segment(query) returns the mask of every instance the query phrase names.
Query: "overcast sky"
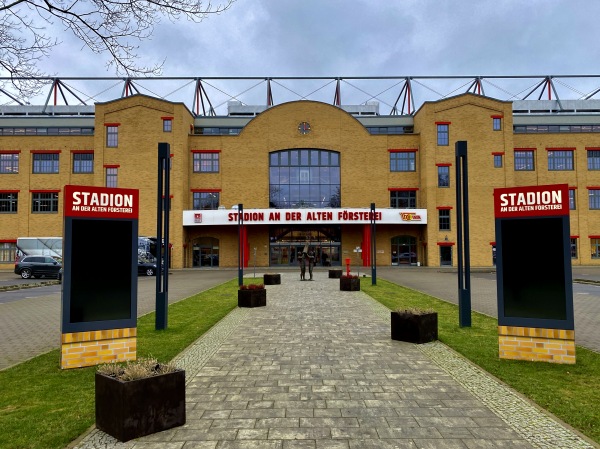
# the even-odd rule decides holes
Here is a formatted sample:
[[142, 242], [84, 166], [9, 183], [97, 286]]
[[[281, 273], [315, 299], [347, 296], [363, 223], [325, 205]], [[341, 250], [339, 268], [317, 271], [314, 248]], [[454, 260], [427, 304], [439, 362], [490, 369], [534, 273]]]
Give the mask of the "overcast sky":
[[[592, 0], [243, 0], [237, 0], [228, 11], [197, 24], [186, 22], [170, 23], [167, 19], [158, 25], [151, 40], [140, 43], [139, 53], [142, 64], [150, 65], [165, 60], [162, 75], [190, 77], [311, 76], [341, 77], [364, 76], [531, 75], [599, 74], [600, 32], [600, 1]], [[79, 42], [62, 33], [63, 44], [42, 65], [41, 69], [58, 76], [116, 76], [105, 68], [106, 56], [99, 57], [84, 49]], [[600, 85], [598, 79], [568, 84], [571, 89], [571, 98], [588, 93]], [[365, 88], [369, 94], [352, 98], [355, 103], [367, 100], [386, 86]], [[431, 85], [431, 90], [446, 95], [455, 88], [450, 85]], [[238, 95], [246, 86], [235, 86], [226, 91], [230, 95]], [[287, 90], [297, 90], [290, 84], [280, 89], [279, 98], [283, 99]], [[529, 80], [510, 92], [528, 88], [534, 81]], [[316, 87], [303, 88], [295, 85], [302, 96]], [[256, 97], [264, 103], [264, 87]], [[329, 87], [324, 96], [333, 98], [333, 90]], [[485, 94], [499, 97], [500, 91]], [[159, 94], [170, 91], [161, 86]]]

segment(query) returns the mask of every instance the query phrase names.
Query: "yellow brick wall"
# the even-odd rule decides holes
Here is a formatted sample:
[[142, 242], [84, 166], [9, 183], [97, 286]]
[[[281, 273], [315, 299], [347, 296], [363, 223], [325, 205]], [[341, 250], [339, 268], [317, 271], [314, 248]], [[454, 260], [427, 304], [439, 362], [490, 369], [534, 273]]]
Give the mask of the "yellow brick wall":
[[125, 328], [121, 329], [113, 329], [98, 331], [92, 331], [61, 334], [61, 369], [67, 369], [98, 365], [98, 364], [136, 360], [137, 333], [137, 328]]
[[575, 339], [573, 330], [550, 329], [538, 328], [532, 328], [509, 326], [498, 326], [499, 340], [499, 358], [504, 359], [524, 360], [533, 361], [541, 361], [564, 364], [575, 364], [576, 360]]
[[[63, 195], [59, 194], [59, 211], [55, 214], [31, 214], [31, 189], [60, 190], [67, 184], [105, 186], [105, 165], [118, 165], [118, 187], [140, 189], [139, 235], [156, 235], [157, 169], [157, 147], [159, 142], [169, 142], [172, 152], [170, 235], [173, 268], [192, 267], [192, 242], [199, 237], [219, 238], [221, 267], [237, 267], [236, 227], [182, 227], [182, 211], [192, 209], [192, 189], [215, 189], [220, 191], [220, 203], [228, 208], [243, 202], [245, 209], [269, 207], [269, 152], [294, 148], [317, 148], [340, 152], [343, 207], [368, 207], [374, 201], [378, 208], [390, 206], [390, 188], [417, 188], [417, 207], [428, 209], [428, 224], [421, 226], [397, 226], [377, 235], [377, 248], [385, 251], [378, 259], [378, 265], [390, 265], [390, 238], [400, 235], [411, 235], [417, 239], [420, 262], [432, 266], [439, 265], [439, 244], [447, 235], [450, 243], [456, 242], [455, 161], [454, 141], [468, 141], [471, 266], [492, 266], [492, 244], [495, 240], [493, 205], [493, 188], [565, 182], [576, 189], [577, 209], [571, 212], [571, 235], [579, 237], [579, 256], [572, 264], [600, 264], [600, 260], [591, 258], [589, 235], [600, 235], [600, 214], [587, 210], [588, 186], [600, 186], [600, 171], [588, 171], [586, 147], [600, 147], [600, 133], [513, 134], [512, 103], [471, 94], [423, 104], [414, 117], [414, 135], [371, 135], [355, 118], [335, 106], [311, 101], [300, 101], [274, 106], [257, 116], [236, 136], [205, 136], [192, 134], [193, 116], [185, 105], [138, 95], [96, 105], [94, 136], [0, 136], [0, 150], [20, 151], [20, 174], [0, 176], [0, 190], [19, 190], [19, 213], [0, 215], [0, 240], [13, 240], [18, 237], [62, 235]], [[31, 150], [60, 151], [60, 172], [56, 174], [32, 174]], [[192, 173], [192, 150], [220, 150], [220, 172], [215, 174]], [[389, 169], [389, 149], [417, 149], [417, 168], [415, 172], [392, 173]], [[575, 148], [575, 171], [547, 171], [547, 148]], [[257, 247], [257, 265], [268, 265], [268, 227], [253, 227], [248, 235], [251, 248]], [[94, 150], [94, 174], [72, 174], [72, 150]], [[531, 172], [514, 172], [514, 148], [536, 148], [536, 170]], [[345, 257], [362, 240], [362, 228], [345, 225], [342, 244]], [[119, 148], [106, 148], [105, 123], [119, 123]], [[450, 146], [438, 146], [436, 122], [450, 122]], [[437, 164], [450, 164], [450, 188], [437, 188]], [[451, 207], [451, 230], [439, 231], [437, 206]], [[493, 168], [493, 152], [504, 152], [504, 167]], [[173, 117], [173, 132], [162, 132], [162, 117]], [[503, 116], [502, 131], [493, 131], [491, 116]], [[312, 131], [305, 135], [298, 133], [298, 122], [309, 121]], [[13, 270], [13, 264], [0, 264], [0, 269]], [[453, 246], [453, 265], [457, 262], [456, 250]]]

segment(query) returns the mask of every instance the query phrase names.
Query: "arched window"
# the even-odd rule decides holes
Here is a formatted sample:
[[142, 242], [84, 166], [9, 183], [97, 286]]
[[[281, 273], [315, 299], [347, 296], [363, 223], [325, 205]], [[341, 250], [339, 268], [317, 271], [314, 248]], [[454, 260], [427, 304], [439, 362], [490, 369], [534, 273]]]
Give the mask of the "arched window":
[[270, 171], [269, 175], [270, 189], [270, 208], [297, 208], [301, 207], [312, 208], [341, 207], [340, 184], [340, 160], [339, 153], [334, 151], [313, 149], [293, 149], [278, 151], [270, 153]]

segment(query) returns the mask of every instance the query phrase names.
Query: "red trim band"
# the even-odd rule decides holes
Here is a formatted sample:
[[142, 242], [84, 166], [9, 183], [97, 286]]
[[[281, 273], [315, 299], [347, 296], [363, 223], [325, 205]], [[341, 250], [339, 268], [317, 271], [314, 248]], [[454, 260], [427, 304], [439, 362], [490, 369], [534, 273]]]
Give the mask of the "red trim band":
[[17, 154], [21, 153], [21, 150], [0, 150], [0, 154]]
[[453, 165], [450, 163], [436, 163], [435, 165], [439, 167], [444, 166], [449, 167]]
[[30, 153], [33, 154], [60, 154], [61, 152], [61, 150], [30, 150]]
[[419, 150], [417, 149], [388, 149], [388, 152], [393, 153], [397, 153], [412, 152], [416, 152]]
[[439, 210], [451, 210], [454, 208], [451, 206], [437, 206], [436, 209]]
[[389, 186], [388, 191], [417, 191], [420, 189], [418, 188], [398, 188], [390, 187]]
[[13, 190], [0, 190], [0, 193], [17, 193], [21, 191], [19, 189], [15, 189]]
[[107, 127], [117, 127], [121, 126], [121, 123], [104, 123], [104, 126]]
[[115, 164], [111, 165], [110, 164], [106, 164], [102, 166], [105, 168], [120, 168], [120, 165], [119, 164]]
[[505, 155], [505, 152], [492, 152], [491, 154], [495, 156], [497, 156], [495, 155], [501, 156]]
[[452, 123], [448, 121], [438, 121], [440, 122], [435, 122], [436, 125], [449, 125]]
[[94, 150], [71, 150], [71, 153], [74, 154], [93, 154], [94, 152]]

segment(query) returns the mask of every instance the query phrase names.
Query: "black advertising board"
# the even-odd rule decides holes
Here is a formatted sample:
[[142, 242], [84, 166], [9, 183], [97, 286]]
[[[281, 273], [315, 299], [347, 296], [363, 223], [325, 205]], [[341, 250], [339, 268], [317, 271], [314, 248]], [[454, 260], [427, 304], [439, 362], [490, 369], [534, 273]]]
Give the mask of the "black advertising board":
[[498, 189], [494, 189], [495, 224], [497, 264], [498, 320], [499, 326], [514, 326], [557, 329], [574, 329], [569, 213], [569, 199], [568, 184], [533, 186]]
[[138, 190], [66, 185], [65, 189], [64, 228], [62, 314], [62, 333], [137, 327], [137, 250], [139, 199]]

